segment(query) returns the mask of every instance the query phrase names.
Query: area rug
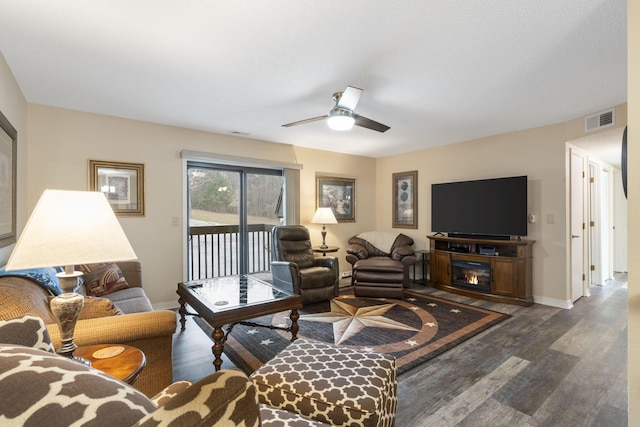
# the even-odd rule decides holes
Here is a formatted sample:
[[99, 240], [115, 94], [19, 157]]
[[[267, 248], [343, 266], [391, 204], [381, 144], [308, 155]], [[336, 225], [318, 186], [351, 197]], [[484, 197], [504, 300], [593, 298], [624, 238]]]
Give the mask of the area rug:
[[[351, 290], [341, 290], [341, 295], [331, 301], [309, 305], [300, 310], [298, 337], [317, 340], [346, 347], [364, 349], [392, 355], [397, 359], [398, 375], [441, 354], [468, 339], [510, 317], [504, 314], [406, 290], [403, 300], [353, 297]], [[238, 368], [249, 374], [289, 345], [291, 337], [290, 333], [281, 330], [237, 324], [233, 328], [224, 346], [224, 352]], [[251, 320], [256, 323], [275, 326], [290, 325], [289, 312], [283, 312]], [[195, 318], [197, 324], [211, 337], [212, 328], [201, 319]]]

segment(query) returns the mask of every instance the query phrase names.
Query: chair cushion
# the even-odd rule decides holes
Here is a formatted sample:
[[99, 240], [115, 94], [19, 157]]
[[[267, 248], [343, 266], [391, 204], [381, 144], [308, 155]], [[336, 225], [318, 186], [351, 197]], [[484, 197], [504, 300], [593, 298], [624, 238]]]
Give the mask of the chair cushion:
[[256, 386], [261, 403], [296, 413], [308, 418], [333, 425], [348, 426], [391, 426], [394, 420], [397, 403], [396, 361], [393, 357], [383, 354], [346, 348], [315, 341], [298, 339], [275, 357], [253, 373], [250, 377]]
[[54, 349], [52, 345], [48, 331], [42, 319], [38, 317], [29, 315], [16, 318], [0, 321], [0, 343], [21, 345], [53, 353]]
[[356, 262], [354, 266], [354, 270], [373, 272], [380, 273], [398, 273], [402, 274], [404, 270], [404, 266], [398, 261], [383, 257], [373, 257]]
[[150, 301], [142, 288], [135, 287], [133, 288], [124, 289], [105, 295], [105, 297], [114, 303], [116, 307], [126, 314], [153, 311], [153, 308]]
[[154, 404], [144, 395], [130, 386], [104, 373], [67, 358], [35, 349], [0, 343], [0, 417], [6, 423], [13, 425], [60, 427], [74, 425], [109, 426], [125, 426], [132, 425], [147, 414], [156, 409]]

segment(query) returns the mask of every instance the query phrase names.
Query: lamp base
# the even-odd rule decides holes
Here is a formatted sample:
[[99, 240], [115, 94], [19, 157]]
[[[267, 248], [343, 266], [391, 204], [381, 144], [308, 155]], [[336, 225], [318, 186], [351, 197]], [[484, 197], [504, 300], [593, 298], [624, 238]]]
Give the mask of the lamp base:
[[322, 243], [320, 246], [321, 249], [327, 249], [328, 247], [325, 242], [327, 232], [326, 231], [326, 226], [327, 225], [323, 224], [321, 233], [322, 237]]
[[65, 292], [51, 299], [50, 304], [50, 308], [56, 319], [60, 331], [61, 339], [61, 344], [57, 351], [58, 354], [77, 361], [86, 365], [91, 366], [88, 360], [74, 356], [73, 353], [77, 347], [73, 340], [73, 336], [77, 319], [84, 305], [84, 297], [74, 292]]

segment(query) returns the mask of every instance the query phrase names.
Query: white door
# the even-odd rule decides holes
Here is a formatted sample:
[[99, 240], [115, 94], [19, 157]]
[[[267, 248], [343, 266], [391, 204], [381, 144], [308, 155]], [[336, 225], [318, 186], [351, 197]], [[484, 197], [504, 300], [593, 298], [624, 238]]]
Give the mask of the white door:
[[600, 229], [601, 235], [601, 249], [602, 259], [601, 278], [602, 284], [604, 284], [605, 280], [613, 277], [612, 262], [612, 247], [611, 243], [613, 234], [611, 224], [611, 214], [613, 203], [610, 190], [611, 183], [610, 178], [610, 173], [608, 169], [602, 169], [601, 191], [601, 225]]
[[603, 285], [602, 274], [601, 232], [602, 213], [601, 204], [601, 174], [602, 166], [594, 161], [589, 161], [589, 181], [588, 185], [589, 191], [589, 216], [588, 220], [589, 224], [589, 259], [590, 285]]
[[573, 302], [585, 295], [585, 281], [587, 276], [585, 266], [585, 234], [585, 208], [586, 156], [579, 150], [572, 148], [571, 152], [570, 175], [570, 225], [571, 265], [571, 280], [570, 297]]

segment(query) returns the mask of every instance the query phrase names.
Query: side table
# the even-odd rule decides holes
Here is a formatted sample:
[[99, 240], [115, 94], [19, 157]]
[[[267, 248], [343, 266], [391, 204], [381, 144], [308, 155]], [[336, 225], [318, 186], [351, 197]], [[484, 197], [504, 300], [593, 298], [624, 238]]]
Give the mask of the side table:
[[321, 256], [326, 256], [326, 253], [330, 253], [337, 252], [340, 248], [336, 246], [329, 246], [326, 248], [322, 248], [319, 246], [313, 246], [312, 249], [314, 252], [324, 254]]
[[129, 384], [133, 384], [137, 379], [146, 365], [146, 357], [142, 351], [134, 347], [122, 344], [100, 344], [88, 346], [79, 346], [74, 352], [74, 356], [79, 356], [91, 362], [91, 366]]
[[[413, 265], [413, 282], [418, 284], [427, 285], [429, 278], [428, 270], [429, 266], [429, 257], [431, 251], [427, 249], [428, 250], [415, 250], [416, 257], [416, 261]], [[422, 275], [420, 279], [416, 279], [416, 265], [421, 266], [421, 270]]]

